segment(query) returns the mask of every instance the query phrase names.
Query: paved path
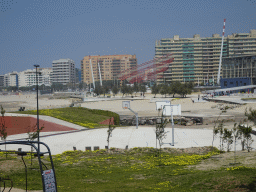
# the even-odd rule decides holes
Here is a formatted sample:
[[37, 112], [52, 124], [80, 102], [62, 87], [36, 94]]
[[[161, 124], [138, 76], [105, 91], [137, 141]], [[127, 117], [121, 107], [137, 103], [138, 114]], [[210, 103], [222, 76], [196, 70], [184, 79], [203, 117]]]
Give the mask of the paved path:
[[[103, 150], [107, 144], [107, 128], [101, 128], [103, 129], [87, 130], [65, 134], [49, 135], [41, 138], [40, 141], [44, 142], [50, 147], [52, 154], [58, 154], [68, 150], [73, 150], [73, 146], [80, 150], [84, 151], [86, 146], [92, 146], [90, 147], [98, 146]], [[134, 127], [127, 127], [125, 128], [116, 128], [112, 133], [112, 137], [110, 137], [110, 147], [120, 148], [124, 149], [127, 144], [129, 148], [140, 147], [156, 147], [155, 131], [155, 127], [140, 127], [137, 129]], [[162, 147], [177, 148], [186, 148], [195, 147], [212, 146], [212, 130], [208, 129], [194, 129], [174, 128], [174, 146], [171, 146], [172, 140], [172, 128], [165, 128], [166, 133], [167, 131], [167, 136]], [[20, 138], [24, 138], [26, 134], [20, 134], [13, 136], [9, 136], [7, 140], [11, 140]], [[16, 150], [21, 147], [21, 146], [10, 145], [6, 148], [13, 150]], [[214, 146], [219, 147], [219, 137], [215, 136]], [[241, 150], [240, 142], [236, 144], [237, 150]], [[27, 146], [22, 146], [23, 151], [24, 150], [28, 150], [31, 148]], [[256, 147], [256, 142], [253, 142], [252, 148], [255, 149]], [[254, 141], [256, 141], [256, 136], [252, 135]], [[0, 149], [4, 150], [4, 146], [0, 146]], [[41, 151], [45, 150], [43, 146]]]

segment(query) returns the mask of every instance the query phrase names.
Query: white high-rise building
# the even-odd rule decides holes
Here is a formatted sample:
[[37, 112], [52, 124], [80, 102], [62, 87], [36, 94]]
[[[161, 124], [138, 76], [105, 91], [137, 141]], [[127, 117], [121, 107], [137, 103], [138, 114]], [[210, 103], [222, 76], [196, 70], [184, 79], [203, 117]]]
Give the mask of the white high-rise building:
[[75, 83], [75, 63], [73, 60], [69, 59], [60, 59], [58, 60], [54, 60], [52, 63], [52, 71], [53, 69], [52, 76], [52, 83], [60, 83], [64, 85], [68, 84], [69, 83]]

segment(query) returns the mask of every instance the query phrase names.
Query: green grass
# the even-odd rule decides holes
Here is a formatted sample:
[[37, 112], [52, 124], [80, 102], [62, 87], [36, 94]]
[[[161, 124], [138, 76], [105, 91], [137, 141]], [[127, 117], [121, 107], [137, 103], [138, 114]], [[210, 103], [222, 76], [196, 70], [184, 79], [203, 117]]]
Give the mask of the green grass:
[[241, 98], [241, 100], [256, 100], [256, 98]]
[[[99, 123], [112, 117], [114, 117], [114, 121], [115, 125], [119, 125], [119, 115], [113, 112], [109, 111], [100, 110], [84, 108], [80, 107], [70, 107], [66, 108], [48, 109], [45, 109], [39, 110], [39, 115], [45, 115], [53, 117], [69, 122], [90, 128], [102, 127], [104, 126], [99, 124]], [[37, 115], [37, 111], [35, 110], [29, 110], [31, 111], [20, 111], [14, 113]]]
[[[256, 169], [242, 166], [233, 168], [221, 168], [217, 170], [207, 171], [200, 171], [193, 168], [188, 168], [189, 165], [194, 165], [208, 158], [212, 155], [220, 153], [217, 150], [211, 151], [206, 154], [199, 155], [195, 154], [177, 154], [166, 151], [157, 156], [156, 150], [152, 148], [135, 148], [127, 151], [117, 152], [113, 149], [112, 153], [108, 153], [104, 150], [90, 152], [74, 151], [68, 151], [58, 155], [53, 156], [56, 172], [58, 191], [63, 192], [77, 191], [75, 192], [86, 191], [139, 191], [207, 191], [251, 191], [255, 190], [255, 179]], [[2, 171], [0, 177], [9, 176], [14, 182], [14, 187], [25, 189], [24, 166], [7, 173]], [[41, 179], [38, 171], [28, 169], [28, 182], [29, 190], [38, 190], [42, 189]], [[30, 168], [29, 156], [24, 159]], [[42, 159], [49, 165], [49, 160], [47, 156]], [[33, 166], [38, 166], [35, 158]], [[20, 161], [20, 156], [13, 162]]]

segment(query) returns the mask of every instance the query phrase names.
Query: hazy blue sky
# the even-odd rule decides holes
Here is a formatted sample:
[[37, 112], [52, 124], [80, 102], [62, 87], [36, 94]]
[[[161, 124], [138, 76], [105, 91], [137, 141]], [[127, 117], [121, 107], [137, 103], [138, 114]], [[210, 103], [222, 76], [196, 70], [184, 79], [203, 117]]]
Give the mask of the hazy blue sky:
[[10, 0], [0, 0], [0, 75], [13, 71], [21, 71], [26, 69], [33, 68], [33, 64], [38, 64], [42, 67], [50, 67], [53, 60], [64, 58], [69, 58], [74, 60], [77, 68], [81, 68], [80, 63], [84, 56], [91, 55], [126, 54], [136, 54], [139, 64], [154, 58], [155, 41], [164, 38], [173, 38], [174, 35], [180, 35], [180, 37], [193, 37], [194, 34], [199, 34], [203, 37], [211, 36], [215, 33], [222, 34], [223, 21], [226, 17], [226, 30], [225, 35], [244, 32], [248, 33], [250, 29], [256, 29], [256, 4], [255, 0], [11, 0]]

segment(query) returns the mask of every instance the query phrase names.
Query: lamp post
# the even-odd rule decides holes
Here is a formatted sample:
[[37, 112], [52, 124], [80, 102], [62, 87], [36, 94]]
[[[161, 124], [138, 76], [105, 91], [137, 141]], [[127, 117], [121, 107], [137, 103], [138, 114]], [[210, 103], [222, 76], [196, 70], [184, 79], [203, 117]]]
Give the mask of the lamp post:
[[39, 109], [38, 102], [38, 77], [37, 68], [41, 66], [39, 65], [34, 65], [35, 68], [36, 66], [36, 80], [37, 94], [37, 127], [38, 135], [37, 133], [38, 139], [38, 152], [40, 153], [39, 137], [39, 112], [38, 107]]

